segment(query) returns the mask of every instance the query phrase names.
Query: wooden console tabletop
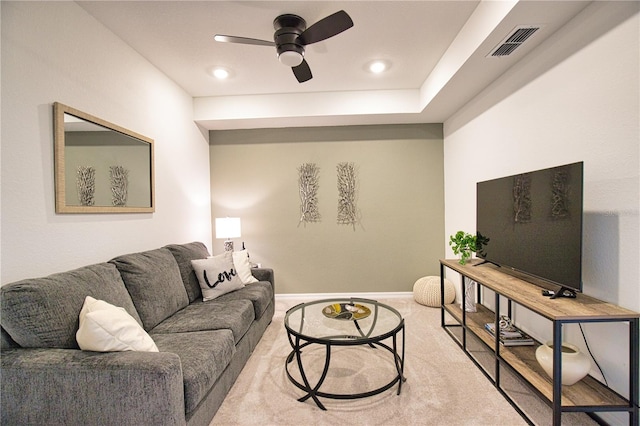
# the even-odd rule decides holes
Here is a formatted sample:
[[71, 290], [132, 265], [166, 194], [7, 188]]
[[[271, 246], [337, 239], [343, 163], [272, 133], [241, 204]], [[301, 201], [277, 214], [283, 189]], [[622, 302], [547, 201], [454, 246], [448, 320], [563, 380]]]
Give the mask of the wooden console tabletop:
[[464, 265], [460, 264], [458, 259], [444, 259], [439, 262], [447, 267], [470, 278], [518, 303], [523, 305], [542, 316], [551, 320], [567, 321], [574, 320], [595, 320], [602, 319], [606, 320], [619, 319], [619, 320], [640, 318], [640, 313], [578, 293], [576, 298], [562, 298], [552, 299], [541, 294], [542, 289], [538, 286], [513, 276], [501, 272], [501, 268], [489, 263], [476, 266], [482, 259], [473, 259]]

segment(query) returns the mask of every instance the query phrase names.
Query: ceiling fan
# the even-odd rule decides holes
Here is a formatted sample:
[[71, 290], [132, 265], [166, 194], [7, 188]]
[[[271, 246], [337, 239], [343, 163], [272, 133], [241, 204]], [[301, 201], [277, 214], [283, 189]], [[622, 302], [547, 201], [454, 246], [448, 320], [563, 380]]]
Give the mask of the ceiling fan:
[[309, 66], [304, 57], [306, 45], [322, 41], [334, 36], [352, 27], [354, 22], [345, 11], [341, 10], [324, 18], [307, 28], [305, 20], [299, 16], [292, 14], [284, 14], [275, 18], [273, 25], [275, 30], [273, 42], [265, 40], [216, 34], [213, 39], [219, 42], [225, 42], [264, 46], [272, 46], [276, 47], [278, 58], [281, 63], [292, 68], [294, 74], [299, 83], [306, 82], [313, 77]]

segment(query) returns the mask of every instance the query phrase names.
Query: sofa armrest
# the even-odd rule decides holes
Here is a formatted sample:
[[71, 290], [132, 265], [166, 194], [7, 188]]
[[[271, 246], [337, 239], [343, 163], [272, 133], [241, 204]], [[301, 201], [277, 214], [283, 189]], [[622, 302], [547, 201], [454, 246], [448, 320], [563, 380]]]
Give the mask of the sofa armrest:
[[185, 425], [185, 413], [183, 381], [181, 364], [178, 355], [171, 353], [143, 352], [117, 352], [103, 353], [83, 351], [72, 349], [19, 349], [2, 350], [0, 360], [2, 369], [1, 384], [1, 408], [3, 424], [130, 425], [150, 424]]
[[274, 294], [275, 292], [275, 287], [274, 274], [273, 269], [267, 268], [252, 268], [251, 270], [254, 277], [260, 281], [267, 281], [271, 283], [274, 288]]

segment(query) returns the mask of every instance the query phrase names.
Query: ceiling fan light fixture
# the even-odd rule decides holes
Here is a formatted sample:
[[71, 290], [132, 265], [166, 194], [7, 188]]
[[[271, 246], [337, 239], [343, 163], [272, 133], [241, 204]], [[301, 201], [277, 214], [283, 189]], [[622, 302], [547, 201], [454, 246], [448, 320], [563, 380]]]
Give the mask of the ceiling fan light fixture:
[[289, 67], [295, 67], [301, 64], [303, 60], [303, 55], [296, 51], [285, 51], [278, 54], [278, 58], [281, 63]]

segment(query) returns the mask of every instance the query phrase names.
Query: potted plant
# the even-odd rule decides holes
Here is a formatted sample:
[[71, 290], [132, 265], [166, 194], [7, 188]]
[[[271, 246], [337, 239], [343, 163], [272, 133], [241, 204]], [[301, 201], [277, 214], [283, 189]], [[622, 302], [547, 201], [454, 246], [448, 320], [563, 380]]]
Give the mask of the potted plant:
[[[481, 235], [478, 236], [467, 233], [463, 231], [458, 231], [455, 235], [451, 235], [449, 243], [455, 254], [460, 256], [459, 263], [463, 265], [469, 260], [474, 252], [479, 252], [488, 243], [489, 239]], [[476, 312], [475, 300], [474, 295], [474, 290], [476, 282], [466, 277], [463, 278], [465, 297], [465, 304], [464, 309], [468, 312]]]
[[485, 256], [483, 249], [489, 241], [490, 239], [480, 234], [476, 235], [469, 234], [459, 230], [455, 235], [451, 235], [449, 243], [456, 255], [460, 255], [459, 263], [463, 265], [470, 259], [473, 252], [478, 252], [481, 256]]
[[458, 231], [455, 235], [451, 235], [450, 238], [449, 244], [452, 248], [454, 254], [459, 255], [460, 257], [459, 263], [463, 265], [470, 259], [473, 252], [476, 252], [477, 244], [477, 239], [476, 235], [469, 234], [463, 231]]

